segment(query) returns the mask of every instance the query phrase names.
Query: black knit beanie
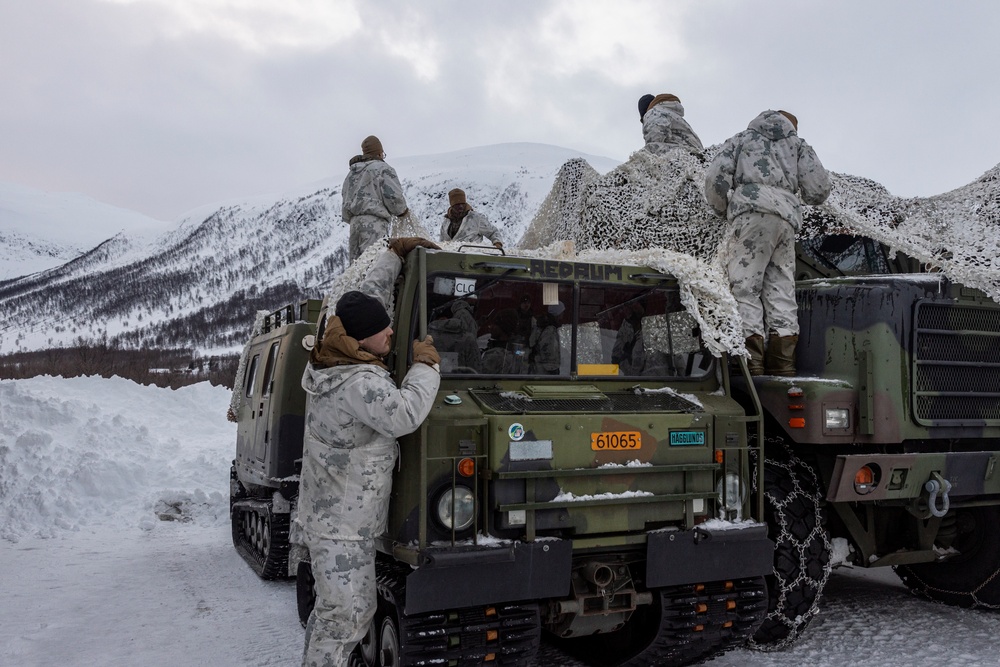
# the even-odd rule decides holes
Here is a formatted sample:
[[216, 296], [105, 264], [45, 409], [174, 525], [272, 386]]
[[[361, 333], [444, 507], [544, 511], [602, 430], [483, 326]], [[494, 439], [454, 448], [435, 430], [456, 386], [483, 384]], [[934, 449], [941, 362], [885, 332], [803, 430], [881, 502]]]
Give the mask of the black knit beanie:
[[336, 304], [335, 313], [343, 325], [347, 335], [359, 341], [380, 332], [390, 325], [391, 321], [383, 306], [378, 300], [359, 291], [349, 291], [342, 296]]
[[650, 94], [646, 94], [641, 97], [638, 102], [638, 109], [641, 120], [648, 109], [650, 102], [654, 99], [654, 95]]

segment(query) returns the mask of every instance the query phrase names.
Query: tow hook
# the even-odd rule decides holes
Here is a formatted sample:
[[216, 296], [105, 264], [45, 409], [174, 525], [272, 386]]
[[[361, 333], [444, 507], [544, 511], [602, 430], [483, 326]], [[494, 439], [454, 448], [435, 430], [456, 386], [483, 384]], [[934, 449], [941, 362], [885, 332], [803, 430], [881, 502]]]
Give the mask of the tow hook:
[[[950, 504], [949, 493], [953, 485], [941, 476], [938, 472], [933, 472], [930, 479], [925, 483], [924, 488], [929, 493], [928, 506], [931, 515], [939, 518], [943, 517], [948, 513]], [[941, 509], [937, 509], [937, 497], [939, 493], [942, 495], [942, 505]]]

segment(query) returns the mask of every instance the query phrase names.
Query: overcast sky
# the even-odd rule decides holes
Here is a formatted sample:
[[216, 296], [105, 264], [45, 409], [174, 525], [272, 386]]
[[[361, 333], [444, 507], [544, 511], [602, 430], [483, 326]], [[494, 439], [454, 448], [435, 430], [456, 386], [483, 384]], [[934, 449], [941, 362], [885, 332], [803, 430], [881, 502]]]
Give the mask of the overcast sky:
[[787, 109], [798, 116], [800, 135], [813, 145], [827, 168], [874, 179], [901, 196], [930, 196], [962, 186], [1000, 162], [997, 112], [1000, 107], [1000, 4], [993, 0], [950, 2], [927, 0], [752, 1], [584, 0], [433, 1], [335, 0], [0, 0], [0, 179], [54, 192], [78, 192], [168, 221], [200, 205], [286, 190], [346, 171], [347, 162], [368, 133], [381, 137], [389, 159], [506, 142], [543, 142], [622, 160], [643, 144], [636, 102], [643, 93], [675, 93], [706, 146], [726, 140], [764, 109]]

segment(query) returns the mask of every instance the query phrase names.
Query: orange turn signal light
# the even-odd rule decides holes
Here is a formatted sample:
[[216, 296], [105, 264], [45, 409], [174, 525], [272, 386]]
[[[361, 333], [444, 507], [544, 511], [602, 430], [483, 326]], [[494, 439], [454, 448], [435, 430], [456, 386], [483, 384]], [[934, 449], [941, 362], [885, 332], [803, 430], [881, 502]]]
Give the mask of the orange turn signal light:
[[855, 484], [860, 485], [871, 485], [874, 481], [874, 474], [871, 468], [867, 466], [862, 466], [857, 472], [855, 476]]
[[459, 461], [457, 467], [458, 473], [464, 477], [473, 477], [475, 474], [475, 461], [470, 458], [464, 458]]
[[806, 424], [805, 418], [797, 417], [795, 418], [790, 418], [788, 423], [791, 428], [804, 428]]
[[724, 454], [722, 450], [714, 450], [714, 459], [715, 463], [720, 464], [724, 463]]

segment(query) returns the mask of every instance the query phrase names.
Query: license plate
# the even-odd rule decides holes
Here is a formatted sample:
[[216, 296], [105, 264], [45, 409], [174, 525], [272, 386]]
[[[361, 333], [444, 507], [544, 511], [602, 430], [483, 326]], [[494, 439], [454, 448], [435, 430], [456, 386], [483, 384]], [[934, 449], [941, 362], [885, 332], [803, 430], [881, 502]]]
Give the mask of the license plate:
[[591, 449], [597, 451], [613, 451], [636, 450], [641, 449], [641, 432], [592, 432], [591, 437]]
[[669, 435], [669, 442], [671, 446], [684, 446], [705, 445], [705, 433], [702, 431], [672, 431]]

